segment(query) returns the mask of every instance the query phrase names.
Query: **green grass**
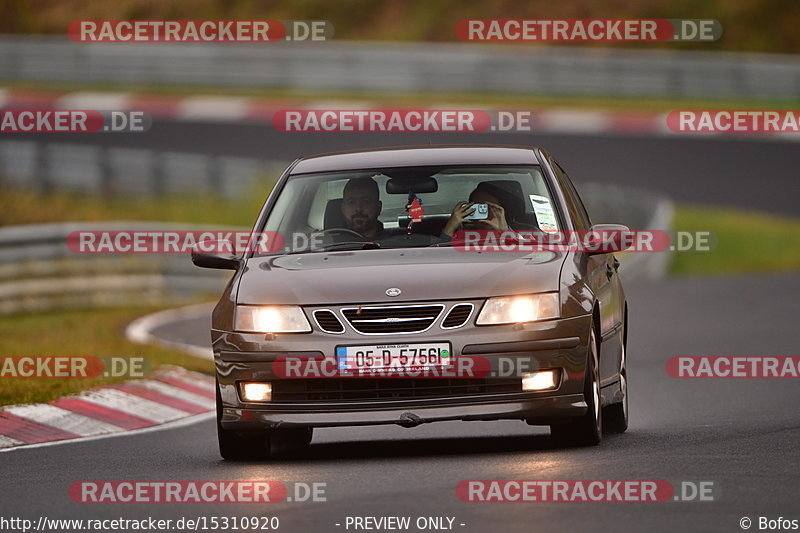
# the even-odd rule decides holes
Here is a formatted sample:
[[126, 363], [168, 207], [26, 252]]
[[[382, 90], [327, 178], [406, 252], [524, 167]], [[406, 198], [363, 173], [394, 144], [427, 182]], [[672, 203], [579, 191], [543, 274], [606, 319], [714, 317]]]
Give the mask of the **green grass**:
[[[4, 356], [66, 356], [132, 356], [145, 358], [147, 368], [151, 371], [165, 364], [178, 365], [187, 369], [212, 374], [213, 362], [160, 347], [134, 344], [125, 339], [123, 333], [124, 327], [134, 319], [159, 309], [151, 307], [138, 308], [79, 310], [24, 314], [3, 317], [0, 323], [0, 353]], [[99, 378], [85, 379], [63, 378], [18, 378], [0, 377], [0, 405], [51, 401], [59, 397], [104, 384], [125, 381], [131, 378]]]
[[732, 209], [691, 206], [680, 206], [676, 209], [674, 229], [681, 231], [711, 231], [715, 236], [716, 245], [711, 252], [674, 252], [670, 272], [675, 275], [710, 275], [764, 272], [777, 272], [800, 271], [800, 219]]
[[79, 222], [119, 220], [124, 221], [152, 221], [231, 225], [251, 228], [273, 184], [269, 183], [263, 189], [236, 199], [223, 198], [210, 195], [187, 196], [183, 195], [167, 196], [155, 198], [105, 197], [63, 192], [56, 192], [43, 195], [21, 189], [11, 188], [0, 188], [0, 226], [24, 224], [35, 224], [68, 221]]

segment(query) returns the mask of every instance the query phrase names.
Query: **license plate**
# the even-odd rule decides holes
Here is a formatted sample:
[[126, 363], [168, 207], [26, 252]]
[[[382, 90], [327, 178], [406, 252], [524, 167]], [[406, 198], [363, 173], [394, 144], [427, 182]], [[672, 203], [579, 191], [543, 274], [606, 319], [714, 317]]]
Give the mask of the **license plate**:
[[337, 347], [336, 351], [339, 370], [347, 371], [375, 371], [398, 370], [421, 370], [448, 367], [454, 363], [449, 342], [440, 343], [375, 345], [369, 346], [355, 346]]

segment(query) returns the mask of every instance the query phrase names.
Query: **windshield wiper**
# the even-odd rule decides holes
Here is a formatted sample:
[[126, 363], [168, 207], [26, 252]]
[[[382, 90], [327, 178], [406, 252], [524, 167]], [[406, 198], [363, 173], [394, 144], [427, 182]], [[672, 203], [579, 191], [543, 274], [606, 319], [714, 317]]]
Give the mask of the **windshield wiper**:
[[304, 248], [287, 252], [290, 254], [311, 253], [328, 251], [339, 250], [378, 249], [382, 247], [379, 243], [370, 241], [365, 242], [363, 241], [353, 241], [351, 242], [347, 242], [333, 243], [319, 247], [310, 248]]

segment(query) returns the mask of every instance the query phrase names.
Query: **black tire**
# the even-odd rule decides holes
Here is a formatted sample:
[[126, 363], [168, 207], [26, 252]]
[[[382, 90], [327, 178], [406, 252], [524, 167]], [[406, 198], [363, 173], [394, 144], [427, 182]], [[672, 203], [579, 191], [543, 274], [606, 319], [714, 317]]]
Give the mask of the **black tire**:
[[603, 419], [600, 406], [599, 343], [593, 326], [590, 331], [589, 344], [587, 354], [587, 361], [586, 378], [584, 388], [584, 397], [588, 407], [586, 414], [562, 424], [550, 425], [552, 438], [561, 446], [591, 446], [596, 445], [600, 442], [602, 435]]
[[622, 341], [622, 346], [619, 389], [622, 395], [622, 401], [608, 406], [603, 409], [603, 428], [606, 433], [614, 433], [618, 434], [623, 433], [627, 430], [628, 426], [629, 413], [628, 408], [628, 385], [626, 365], [627, 361], [627, 316], [623, 326]]
[[239, 461], [266, 459], [269, 455], [270, 449], [269, 434], [267, 430], [257, 431], [240, 431], [226, 430], [221, 426], [222, 410], [222, 403], [220, 390], [217, 382], [216, 387], [216, 412], [218, 441], [220, 454], [224, 460]]

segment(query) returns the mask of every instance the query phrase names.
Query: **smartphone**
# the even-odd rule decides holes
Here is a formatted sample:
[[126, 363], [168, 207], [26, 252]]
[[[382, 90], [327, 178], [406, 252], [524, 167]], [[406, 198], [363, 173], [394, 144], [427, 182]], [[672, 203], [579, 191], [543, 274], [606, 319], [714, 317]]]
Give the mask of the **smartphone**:
[[485, 203], [473, 204], [474, 212], [470, 215], [466, 217], [465, 216], [465, 220], [484, 220], [488, 219], [489, 215], [489, 205]]

